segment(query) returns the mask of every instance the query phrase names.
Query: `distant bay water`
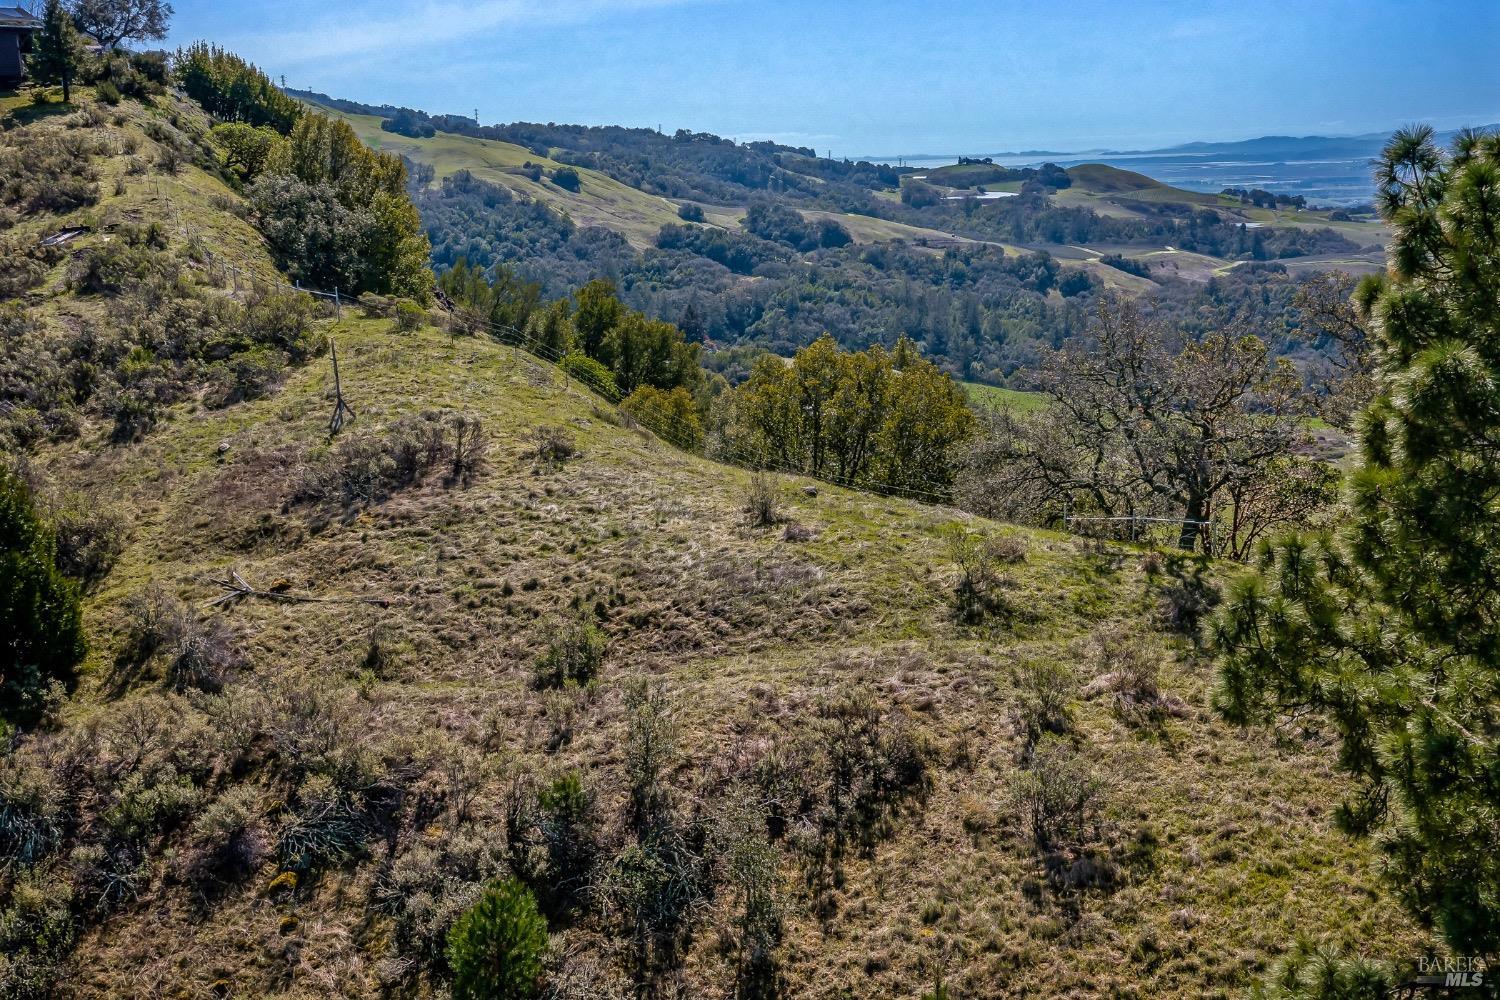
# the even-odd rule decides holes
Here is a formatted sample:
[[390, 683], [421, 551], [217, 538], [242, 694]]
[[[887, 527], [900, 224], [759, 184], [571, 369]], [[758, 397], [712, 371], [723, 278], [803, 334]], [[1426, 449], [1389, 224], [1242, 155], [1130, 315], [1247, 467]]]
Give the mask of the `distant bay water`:
[[[1270, 192], [1304, 196], [1313, 205], [1346, 206], [1370, 202], [1374, 196], [1373, 163], [1391, 134], [1383, 132], [1341, 137], [1303, 136], [1269, 136], [1230, 142], [1194, 142], [1166, 148], [1140, 151], [1091, 150], [1066, 152], [1031, 151], [991, 154], [964, 154], [1008, 166], [1036, 166], [1049, 161], [1068, 168], [1083, 163], [1102, 163], [1144, 174], [1163, 183], [1193, 191], [1216, 193], [1228, 187], [1265, 189]], [[858, 158], [926, 169], [956, 162], [958, 156], [921, 154], [904, 156], [869, 156]], [[1438, 132], [1434, 139], [1445, 148], [1451, 142], [1457, 130]], [[1500, 124], [1476, 125], [1478, 131], [1500, 131]]]
[[[1346, 206], [1369, 202], [1374, 196], [1371, 156], [1334, 158], [1320, 157], [1306, 159], [1226, 156], [1219, 154], [1123, 153], [1075, 153], [1031, 154], [993, 156], [994, 162], [1007, 166], [1035, 166], [1048, 161], [1065, 167], [1098, 162], [1144, 174], [1163, 183], [1188, 190], [1215, 193], [1229, 187], [1258, 188], [1277, 193], [1305, 196], [1310, 204]], [[957, 157], [915, 156], [880, 159], [920, 168], [931, 168], [955, 162]]]

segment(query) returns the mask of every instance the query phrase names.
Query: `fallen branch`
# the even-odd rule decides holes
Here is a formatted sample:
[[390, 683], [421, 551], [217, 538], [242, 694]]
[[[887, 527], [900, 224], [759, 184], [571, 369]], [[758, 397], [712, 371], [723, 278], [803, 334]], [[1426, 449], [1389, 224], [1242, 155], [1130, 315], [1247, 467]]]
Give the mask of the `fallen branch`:
[[278, 590], [261, 590], [248, 583], [237, 570], [231, 567], [227, 578], [216, 582], [226, 593], [208, 602], [205, 607], [229, 606], [243, 599], [256, 598], [292, 603], [357, 603], [368, 604], [384, 608], [390, 606], [392, 602], [390, 598], [340, 597], [319, 597], [289, 593]]

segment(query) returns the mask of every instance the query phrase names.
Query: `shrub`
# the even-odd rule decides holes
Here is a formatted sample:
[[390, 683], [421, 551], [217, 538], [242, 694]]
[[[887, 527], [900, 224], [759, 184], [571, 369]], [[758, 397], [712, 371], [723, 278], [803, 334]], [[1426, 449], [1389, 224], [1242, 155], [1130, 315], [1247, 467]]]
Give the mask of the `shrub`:
[[664, 391], [648, 384], [637, 387], [620, 405], [621, 409], [660, 437], [686, 450], [700, 451], [704, 443], [704, 433], [696, 400], [686, 388], [678, 385], [669, 391]]
[[588, 616], [554, 622], [550, 629], [546, 648], [536, 661], [534, 669], [534, 682], [538, 688], [561, 688], [571, 686], [586, 686], [593, 683], [607, 653], [607, 638]]
[[1046, 736], [1035, 748], [1030, 767], [1019, 776], [1015, 787], [1020, 810], [1037, 845], [1045, 849], [1077, 848], [1097, 829], [1102, 787], [1088, 763], [1066, 740]]
[[19, 874], [0, 913], [0, 995], [21, 1000], [45, 1000], [56, 995], [62, 964], [73, 947], [78, 931], [74, 910], [74, 891], [69, 883], [53, 874], [34, 869]]
[[533, 445], [529, 454], [539, 462], [550, 465], [559, 465], [579, 454], [574, 437], [564, 428], [538, 426], [529, 433]]
[[277, 847], [278, 858], [284, 868], [304, 873], [353, 856], [362, 848], [367, 832], [366, 818], [355, 797], [326, 774], [316, 774], [305, 781], [299, 793], [300, 803], [280, 832]]
[[191, 841], [198, 853], [189, 866], [195, 880], [220, 879], [239, 881], [254, 872], [269, 856], [269, 846], [261, 818], [260, 792], [255, 786], [246, 784], [232, 788], [204, 809], [192, 825]]
[[98, 99], [104, 103], [113, 106], [120, 104], [122, 97], [121, 91], [113, 82], [106, 80], [97, 84], [96, 91]]
[[12, 206], [26, 213], [50, 212], [65, 213], [93, 204], [99, 200], [98, 171], [91, 159], [102, 151], [98, 137], [91, 134], [71, 134], [39, 133], [23, 130], [6, 133], [6, 143], [0, 146], [0, 205]]
[[1202, 642], [1200, 623], [1219, 605], [1222, 596], [1219, 589], [1209, 577], [1207, 561], [1200, 557], [1174, 553], [1166, 557], [1162, 570], [1167, 578], [1160, 585], [1158, 615], [1162, 625], [1168, 630], [1191, 637], [1196, 645]]
[[408, 333], [413, 332], [420, 328], [426, 321], [426, 311], [417, 303], [410, 299], [401, 299], [394, 305], [393, 313], [397, 332]]
[[449, 485], [469, 486], [484, 468], [488, 452], [488, 437], [479, 418], [468, 414], [457, 413], [449, 416], [446, 421], [448, 440], [447, 448], [452, 462], [448, 479]]
[[495, 884], [486, 890], [477, 903], [455, 922], [448, 936], [448, 962], [453, 974], [452, 994], [455, 1000], [520, 1000], [539, 996], [543, 954], [547, 944], [546, 924], [538, 911], [535, 898], [523, 884], [513, 878]]
[[575, 169], [566, 166], [557, 168], [552, 175], [552, 182], [559, 187], [575, 193], [581, 190], [581, 178]]
[[705, 214], [701, 206], [693, 203], [684, 203], [679, 206], [678, 213], [679, 217], [685, 221], [701, 223], [705, 221]]
[[219, 408], [267, 396], [281, 384], [286, 371], [286, 361], [280, 352], [264, 347], [256, 347], [234, 355], [215, 367], [218, 377], [217, 384], [212, 386], [204, 401], [210, 408]]
[[998, 569], [999, 565], [1024, 558], [1024, 547], [1017, 551], [1016, 540], [1007, 535], [999, 538], [970, 530], [963, 524], [953, 523], [944, 529], [950, 556], [959, 573], [954, 592], [958, 616], [964, 624], [978, 625], [991, 615], [1008, 611], [1003, 592], [1010, 582]]
[[356, 300], [362, 316], [370, 319], [393, 318], [395, 301], [389, 297], [366, 291], [358, 295]]
[[487, 885], [504, 873], [506, 864], [504, 840], [492, 830], [464, 827], [435, 841], [427, 838], [393, 859], [389, 866], [377, 874], [373, 895], [380, 908], [394, 917], [394, 946], [401, 954], [415, 957], [423, 966], [443, 968], [446, 940], [455, 921], [479, 899]]
[[56, 258], [49, 259], [45, 250], [35, 244], [27, 244], [13, 238], [0, 239], [0, 298], [18, 298], [42, 283]]
[[1036, 661], [1023, 664], [1017, 670], [1017, 721], [1022, 741], [1022, 757], [1028, 760], [1035, 745], [1047, 734], [1059, 735], [1067, 732], [1071, 726], [1071, 702], [1077, 689], [1071, 673], [1064, 665], [1055, 661]]
[[194, 689], [213, 692], [220, 689], [230, 673], [240, 665], [240, 658], [233, 645], [229, 631], [218, 618], [201, 620], [184, 607], [171, 624], [169, 681], [176, 690]]
[[449, 470], [447, 485], [467, 484], [483, 469], [488, 441], [478, 417], [446, 411], [424, 411], [419, 414], [402, 417], [383, 431], [365, 431], [340, 439], [333, 448], [309, 464], [291, 497], [292, 502], [339, 503], [348, 506], [381, 502], [394, 491], [416, 484], [428, 473], [446, 462]]
[[45, 707], [48, 688], [55, 682], [69, 681], [86, 651], [78, 589], [57, 566], [55, 538], [35, 509], [30, 488], [15, 472], [0, 468], [0, 655], [4, 673], [0, 677], [0, 717], [13, 722], [33, 722]]
[[126, 640], [123, 656], [136, 664], [143, 663], [166, 645], [170, 638], [177, 619], [184, 611], [183, 606], [166, 592], [158, 583], [153, 582], [126, 599], [124, 606], [126, 621]]
[[1162, 655], [1141, 637], [1120, 626], [1108, 626], [1098, 629], [1092, 640], [1092, 659], [1096, 676], [1083, 690], [1085, 697], [1110, 694], [1113, 709], [1123, 722], [1134, 725], [1156, 725], [1170, 714], [1179, 714], [1184, 708], [1179, 700], [1160, 691], [1159, 678]]
[[906, 796], [926, 791], [928, 749], [916, 738], [899, 713], [886, 716], [866, 693], [856, 693], [835, 698], [819, 706], [818, 738], [827, 767], [828, 783], [823, 823], [825, 835], [831, 839], [835, 859], [841, 853], [846, 840], [852, 837], [867, 847], [873, 844], [895, 806]]
[[743, 510], [748, 516], [752, 527], [772, 527], [783, 519], [780, 510], [780, 496], [775, 479], [763, 470], [753, 473], [745, 496]]
[[538, 796], [538, 816], [548, 859], [548, 879], [554, 904], [560, 909], [569, 905], [586, 887], [596, 861], [599, 820], [594, 796], [585, 788], [578, 772], [569, 771], [541, 790]]
[[56, 562], [63, 573], [92, 585], [106, 575], [124, 549], [130, 522], [120, 508], [103, 503], [99, 498], [73, 492], [51, 511], [57, 545]]
[[600, 362], [577, 350], [567, 352], [557, 365], [568, 375], [609, 399], [616, 397], [618, 393], [613, 373]]

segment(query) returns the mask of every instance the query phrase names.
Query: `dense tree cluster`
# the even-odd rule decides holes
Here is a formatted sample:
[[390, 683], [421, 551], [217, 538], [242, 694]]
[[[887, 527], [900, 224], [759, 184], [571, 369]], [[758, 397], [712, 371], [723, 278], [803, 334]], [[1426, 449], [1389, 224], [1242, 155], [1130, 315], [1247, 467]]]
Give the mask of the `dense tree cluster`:
[[694, 401], [703, 388], [704, 376], [699, 361], [700, 345], [686, 341], [678, 327], [627, 308], [618, 298], [613, 283], [598, 278], [577, 289], [572, 305], [565, 299], [542, 306], [540, 285], [520, 279], [515, 272], [502, 266], [489, 274], [462, 259], [439, 278], [439, 288], [458, 310], [456, 321], [471, 332], [483, 332], [504, 339], [520, 339], [538, 346], [555, 361], [575, 352], [596, 363], [610, 376], [606, 389], [629, 395], [644, 387], [670, 392], [681, 387]]
[[[788, 262], [792, 255], [782, 246], [758, 235], [751, 235], [713, 227], [666, 225], [661, 228], [656, 239], [656, 245], [660, 250], [686, 252], [712, 261], [737, 274], [746, 275], [754, 274], [761, 265], [772, 262]], [[805, 235], [808, 231], [804, 225], [800, 231]]]
[[1298, 209], [1306, 208], [1306, 196], [1271, 192], [1256, 188], [1231, 188], [1222, 189], [1221, 194], [1238, 200], [1242, 203], [1258, 207], [1272, 209], [1283, 206]]
[[269, 126], [282, 134], [288, 134], [304, 113], [303, 105], [277, 88], [263, 72], [237, 55], [205, 42], [197, 42], [177, 52], [173, 61], [174, 74], [183, 91], [217, 120]]
[[[601, 274], [613, 278], [623, 303], [683, 327], [691, 310], [694, 335], [720, 346], [753, 343], [787, 356], [829, 331], [847, 348], [858, 349], [874, 342], [890, 347], [903, 335], [915, 340], [927, 356], [963, 379], [1000, 380], [1039, 364], [1045, 349], [1055, 348], [1083, 330], [1098, 290], [1082, 271], [1066, 272], [1046, 252], [1014, 256], [986, 246], [955, 248], [939, 254], [901, 243], [850, 246], [818, 251], [816, 259], [802, 259], [791, 246], [741, 231], [690, 225], [664, 225], [654, 247], [639, 253], [617, 234], [599, 227], [580, 227], [541, 204], [460, 172], [414, 192], [439, 267], [451, 266], [461, 256], [479, 265], [503, 264], [542, 288], [544, 298], [564, 297]], [[1268, 338], [1278, 353], [1299, 352], [1315, 363], [1327, 340], [1300, 337], [1296, 328], [1303, 315], [1289, 306], [1302, 282], [1276, 263], [1246, 263], [1206, 283], [1175, 281], [1158, 273], [1154, 309], [1164, 321], [1198, 337], [1221, 315], [1241, 317]], [[1066, 277], [1073, 299], [1048, 295]], [[1116, 264], [1134, 275], [1145, 269], [1122, 256]], [[754, 284], [736, 280], [736, 275], [754, 275]]]
[[806, 252], [822, 248], [836, 248], [846, 246], [853, 242], [851, 235], [843, 226], [831, 219], [808, 221], [796, 209], [771, 202], [757, 202], [750, 207], [741, 224], [745, 230], [763, 239], [784, 244], [800, 252]]
[[384, 131], [416, 138], [429, 138], [436, 134], [435, 128], [428, 122], [419, 117], [419, 113], [407, 108], [401, 108], [391, 117], [382, 119], [380, 127]]
[[877, 346], [858, 352], [842, 352], [831, 337], [825, 336], [798, 352], [790, 363], [769, 354], [757, 361], [747, 382], [718, 398], [714, 420], [719, 435], [716, 450], [740, 462], [799, 472], [849, 485], [918, 496], [947, 497], [952, 485], [954, 451], [971, 435], [975, 421], [962, 389], [903, 339], [891, 353]]

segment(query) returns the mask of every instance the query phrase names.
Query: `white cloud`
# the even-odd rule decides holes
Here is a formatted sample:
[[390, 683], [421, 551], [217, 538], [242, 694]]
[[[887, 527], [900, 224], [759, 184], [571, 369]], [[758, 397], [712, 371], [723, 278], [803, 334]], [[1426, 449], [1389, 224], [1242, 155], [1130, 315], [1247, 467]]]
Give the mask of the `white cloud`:
[[614, 15], [685, 4], [698, 0], [486, 0], [469, 4], [431, 1], [402, 7], [399, 12], [383, 16], [368, 14], [369, 5], [362, 6], [358, 13], [345, 11], [299, 25], [293, 30], [247, 34], [231, 42], [237, 50], [258, 60], [289, 66], [330, 59], [348, 59], [462, 41], [497, 29], [539, 25], [550, 26], [586, 23]]

